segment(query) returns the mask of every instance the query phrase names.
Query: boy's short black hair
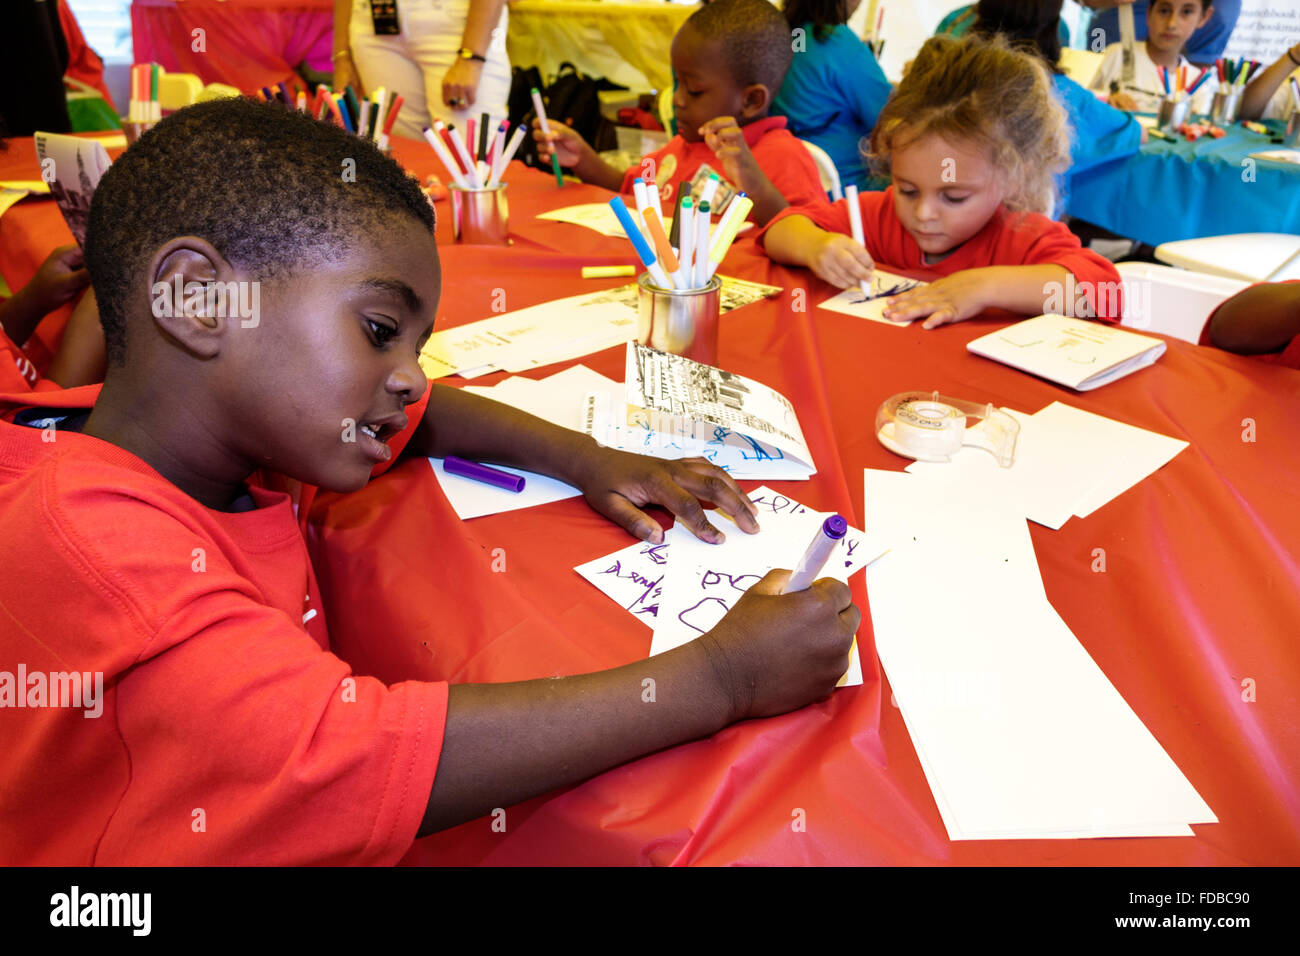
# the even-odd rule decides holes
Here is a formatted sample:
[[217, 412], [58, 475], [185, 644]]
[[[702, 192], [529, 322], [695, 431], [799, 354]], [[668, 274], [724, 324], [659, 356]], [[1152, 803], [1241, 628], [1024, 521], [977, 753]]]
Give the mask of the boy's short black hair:
[[721, 41], [727, 66], [737, 87], [763, 84], [774, 98], [780, 89], [792, 61], [793, 47], [790, 27], [784, 15], [768, 0], [716, 0], [699, 9], [687, 19], [683, 28], [691, 28], [702, 38]]
[[127, 332], [126, 304], [158, 246], [175, 237], [191, 235], [207, 240], [231, 263], [249, 271], [254, 279], [267, 278], [314, 260], [335, 259], [363, 233], [379, 234], [393, 214], [409, 214], [433, 233], [434, 214], [418, 184], [370, 142], [286, 107], [229, 97], [188, 107], [160, 121], [112, 164], [97, 187], [90, 208], [85, 253], [96, 295], [110, 364], [123, 364]]

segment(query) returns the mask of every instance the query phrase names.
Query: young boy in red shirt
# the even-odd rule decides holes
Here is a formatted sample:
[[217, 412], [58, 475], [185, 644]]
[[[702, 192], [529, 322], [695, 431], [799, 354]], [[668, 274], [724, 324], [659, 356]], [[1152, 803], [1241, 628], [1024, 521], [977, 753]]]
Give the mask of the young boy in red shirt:
[[[104, 385], [0, 399], [0, 750], [0, 861], [7, 863], [394, 863], [416, 838], [743, 719], [788, 711], [828, 694], [843, 671], [859, 615], [844, 585], [824, 579], [805, 592], [781, 596], [784, 572], [772, 572], [700, 641], [628, 667], [573, 677], [491, 685], [397, 684], [356, 676], [333, 653], [301, 530], [314, 486], [355, 491], [403, 454], [463, 456], [530, 468], [575, 483], [593, 507], [641, 538], [659, 540], [659, 527], [639, 507], [664, 504], [703, 539], [718, 540], [695, 496], [705, 496], [754, 531], [753, 506], [726, 474], [701, 460], [665, 462], [600, 447], [588, 438], [454, 388], [430, 386], [416, 362], [442, 291], [431, 209], [415, 182], [368, 143], [301, 114], [246, 100], [221, 100], [181, 110], [144, 135], [105, 174], [91, 206], [86, 254], [100, 304], [109, 362]], [[229, 305], [170, 298], [177, 283], [256, 291], [257, 309], [231, 317]], [[659, 702], [647, 709], [639, 696], [646, 676], [657, 681]], [[344, 159], [354, 163], [354, 183], [338, 174]]]
[[749, 217], [763, 225], [786, 206], [827, 201], [815, 165], [803, 144], [786, 129], [786, 118], [767, 116], [793, 57], [790, 27], [781, 13], [767, 0], [718, 0], [697, 10], [676, 33], [670, 51], [675, 80], [673, 105], [679, 133], [665, 146], [624, 171], [608, 165], [573, 129], [549, 119], [549, 136], [533, 123], [540, 157], [548, 162], [552, 152], [583, 181], [626, 193], [633, 192], [633, 179], [651, 174], [665, 205], [673, 202], [679, 182], [689, 182], [705, 162], [755, 203]]

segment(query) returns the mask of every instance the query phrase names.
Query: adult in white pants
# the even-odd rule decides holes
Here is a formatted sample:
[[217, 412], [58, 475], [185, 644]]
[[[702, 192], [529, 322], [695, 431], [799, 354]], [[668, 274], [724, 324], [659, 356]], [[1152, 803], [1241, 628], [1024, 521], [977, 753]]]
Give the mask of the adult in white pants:
[[394, 134], [420, 139], [423, 128], [438, 119], [464, 130], [464, 121], [487, 112], [498, 122], [506, 117], [511, 72], [506, 50], [507, 15], [504, 0], [397, 0], [398, 34], [381, 36], [375, 33], [370, 0], [335, 0], [334, 91], [341, 91], [346, 84], [366, 93], [382, 86], [405, 97]]

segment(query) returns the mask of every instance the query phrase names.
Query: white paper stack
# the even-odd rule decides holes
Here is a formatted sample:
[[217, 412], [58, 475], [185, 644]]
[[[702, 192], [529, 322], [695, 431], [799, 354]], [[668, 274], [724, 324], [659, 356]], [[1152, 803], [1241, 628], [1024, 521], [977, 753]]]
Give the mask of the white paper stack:
[[991, 455], [979, 448], [961, 448], [950, 462], [913, 462], [906, 469], [940, 484], [976, 489], [987, 497], [1003, 501], [1023, 516], [1056, 531], [1072, 516], [1084, 517], [1165, 465], [1189, 443], [1055, 402], [1031, 416], [1004, 408], [1021, 426], [1013, 466], [1003, 469]]
[[866, 570], [876, 647], [951, 840], [1191, 835], [1189, 824], [1218, 822], [1214, 814], [1085, 651], [1045, 597], [1028, 529], [1020, 513], [977, 489], [933, 482], [929, 475], [865, 471], [866, 525], [891, 543], [891, 551]]
[[[749, 496], [759, 509], [760, 533], [747, 535], [721, 512], [709, 512], [710, 521], [727, 535], [724, 543], [717, 545], [702, 542], [678, 521], [659, 545], [640, 543], [574, 568], [582, 576], [654, 630], [649, 656], [658, 655], [695, 639], [713, 628], [742, 595], [774, 567], [793, 568], [828, 515], [814, 511], [763, 486]], [[851, 528], [820, 574], [842, 581], [887, 551], [880, 536]], [[863, 682], [856, 641], [850, 654], [849, 668], [838, 686], [854, 686]]]

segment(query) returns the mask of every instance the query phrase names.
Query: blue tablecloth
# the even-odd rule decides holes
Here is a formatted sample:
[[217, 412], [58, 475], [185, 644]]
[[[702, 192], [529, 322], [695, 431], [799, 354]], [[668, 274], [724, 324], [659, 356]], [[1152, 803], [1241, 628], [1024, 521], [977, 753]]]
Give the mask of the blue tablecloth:
[[[1167, 241], [1248, 232], [1300, 233], [1300, 165], [1261, 160], [1252, 161], [1253, 171], [1242, 164], [1251, 153], [1284, 148], [1265, 135], [1253, 133], [1238, 124], [1226, 129], [1223, 139], [1203, 137], [1194, 142], [1153, 138], [1135, 155], [1091, 169], [1074, 177], [1067, 208], [1069, 215], [1154, 246]], [[1280, 122], [1267, 123], [1276, 138], [1282, 133]]]

